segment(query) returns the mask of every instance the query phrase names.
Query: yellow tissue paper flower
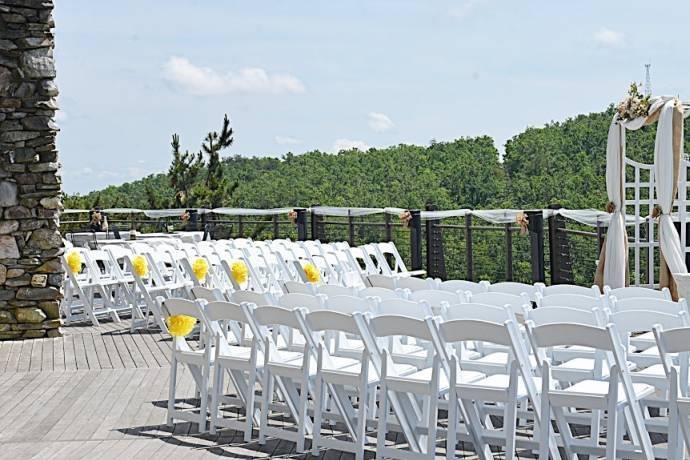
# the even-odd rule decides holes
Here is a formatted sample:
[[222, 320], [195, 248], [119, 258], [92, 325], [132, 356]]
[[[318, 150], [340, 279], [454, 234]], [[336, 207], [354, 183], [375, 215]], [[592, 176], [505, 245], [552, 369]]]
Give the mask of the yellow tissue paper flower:
[[303, 268], [308, 282], [313, 283], [318, 283], [321, 279], [321, 274], [318, 268], [314, 264], [306, 263]]
[[142, 255], [136, 255], [132, 260], [133, 271], [137, 276], [142, 277], [146, 277], [148, 274], [148, 264], [146, 258]]
[[235, 281], [240, 285], [246, 282], [248, 278], [248, 269], [246, 265], [243, 261], [236, 261], [231, 264], [231, 273]]
[[83, 263], [81, 255], [78, 250], [73, 250], [67, 255], [66, 260], [69, 267], [72, 272], [76, 274], [80, 272], [82, 268], [82, 263]]
[[190, 316], [184, 315], [175, 315], [168, 317], [166, 321], [170, 335], [174, 337], [183, 337], [189, 335], [192, 331], [196, 323], [196, 318]]
[[209, 267], [208, 263], [205, 258], [197, 258], [193, 264], [192, 269], [197, 280], [202, 281], [205, 279], [208, 272]]

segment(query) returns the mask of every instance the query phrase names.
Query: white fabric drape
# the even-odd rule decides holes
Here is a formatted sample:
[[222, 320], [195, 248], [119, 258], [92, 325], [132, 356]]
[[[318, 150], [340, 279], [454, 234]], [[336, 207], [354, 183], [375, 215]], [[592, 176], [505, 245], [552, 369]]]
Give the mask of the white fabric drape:
[[[654, 163], [655, 183], [658, 203], [662, 211], [659, 220], [659, 232], [660, 248], [671, 273], [687, 273], [684, 254], [680, 244], [680, 240], [671, 215], [676, 187], [674, 170], [673, 121], [676, 101], [672, 100], [663, 101], [658, 122], [655, 144]], [[680, 155], [682, 159], [682, 140], [680, 146], [681, 150]]]
[[615, 206], [610, 218], [605, 248], [605, 263], [603, 271], [603, 283], [613, 288], [624, 287], [626, 282], [627, 263], [627, 246], [626, 242], [627, 236], [625, 228], [625, 215], [623, 189], [624, 180], [625, 128], [615, 116], [609, 128], [607, 143], [606, 156], [607, 163], [606, 172], [606, 182], [608, 199]]

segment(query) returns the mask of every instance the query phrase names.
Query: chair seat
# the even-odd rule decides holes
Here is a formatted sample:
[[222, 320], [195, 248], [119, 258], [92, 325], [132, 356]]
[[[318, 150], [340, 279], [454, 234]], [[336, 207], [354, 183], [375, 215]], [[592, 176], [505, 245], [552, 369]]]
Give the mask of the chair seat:
[[[488, 401], [505, 402], [508, 396], [510, 376], [506, 374], [494, 374], [473, 382], [463, 383], [457, 385], [459, 397], [465, 399], [474, 399], [484, 401]], [[518, 377], [517, 399], [522, 399], [528, 395], [525, 383], [522, 377]], [[533, 380], [538, 391], [541, 387], [541, 379], [534, 376]]]
[[[449, 387], [449, 383], [448, 379], [443, 371], [439, 370], [439, 382], [438, 389], [434, 390], [429, 387], [432, 379], [433, 368], [429, 367], [410, 374], [402, 376], [400, 375], [387, 377], [387, 381], [389, 385], [399, 391], [406, 391], [412, 393], [428, 393], [429, 391], [440, 392], [446, 392]], [[459, 383], [472, 383], [485, 377], [483, 373], [472, 371], [460, 370], [457, 375]]]
[[[350, 385], [357, 385], [360, 381], [362, 366], [362, 362], [357, 362], [349, 366], [341, 367], [336, 367], [324, 364], [322, 368], [322, 372], [326, 380], [337, 384]], [[396, 375], [406, 375], [411, 374], [418, 369], [411, 365], [395, 363], [393, 366]], [[380, 379], [378, 369], [369, 361], [368, 370], [368, 383], [377, 383]]]
[[[553, 405], [564, 406], [570, 407], [581, 404], [585, 407], [605, 409], [607, 404], [609, 389], [609, 382], [597, 380], [583, 380], [567, 388], [560, 390], [550, 390], [550, 399]], [[641, 399], [653, 394], [655, 390], [653, 386], [642, 383], [633, 383], [633, 389], [636, 399]], [[627, 403], [626, 395], [622, 384], [618, 384], [618, 395], [617, 404]]]

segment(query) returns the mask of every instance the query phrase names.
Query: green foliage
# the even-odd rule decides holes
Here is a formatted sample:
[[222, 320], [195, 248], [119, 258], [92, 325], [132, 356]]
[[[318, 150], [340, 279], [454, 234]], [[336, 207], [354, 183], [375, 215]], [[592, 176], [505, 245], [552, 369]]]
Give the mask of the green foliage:
[[170, 184], [175, 192], [173, 199], [173, 206], [176, 208], [183, 208], [189, 205], [190, 192], [204, 164], [202, 153], [192, 154], [187, 151], [183, 154], [180, 151], [179, 135], [173, 133], [171, 143], [173, 159], [169, 168], [168, 173]]

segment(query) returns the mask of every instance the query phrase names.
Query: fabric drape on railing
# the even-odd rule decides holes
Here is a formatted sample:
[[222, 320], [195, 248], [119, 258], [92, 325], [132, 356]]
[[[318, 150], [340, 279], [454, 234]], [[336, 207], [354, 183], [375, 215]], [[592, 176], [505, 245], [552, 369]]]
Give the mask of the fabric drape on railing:
[[127, 214], [140, 213], [144, 212], [143, 210], [136, 208], [108, 208], [100, 210], [102, 211], [102, 212], [114, 214]]
[[[184, 213], [190, 208], [178, 208], [179, 209], [157, 210], [143, 210], [143, 213], [148, 217], [155, 218], [180, 216]], [[201, 208], [191, 208], [195, 210], [199, 214], [205, 214], [211, 211], [209, 209]]]
[[340, 217], [347, 217], [349, 216], [356, 217], [384, 213], [384, 208], [373, 208], [351, 207], [339, 207], [317, 206], [310, 208], [311, 212], [317, 215]]
[[436, 220], [454, 217], [463, 217], [472, 212], [471, 210], [467, 209], [458, 209], [456, 210], [427, 211], [421, 211], [420, 215], [422, 220]]
[[497, 210], [475, 210], [471, 211], [471, 215], [478, 217], [491, 223], [496, 224], [516, 223], [518, 214], [523, 213], [523, 210], [505, 209], [501, 209]]
[[230, 208], [215, 208], [209, 211], [215, 214], [245, 216], [270, 215], [283, 214], [287, 214], [295, 208], [282, 208], [264, 209]]

